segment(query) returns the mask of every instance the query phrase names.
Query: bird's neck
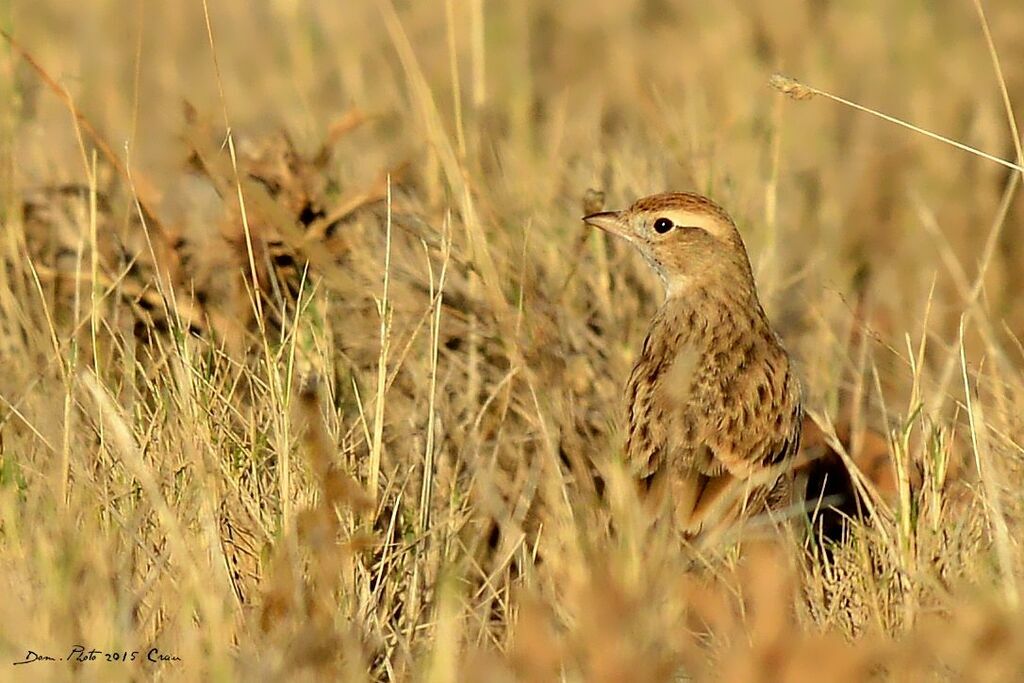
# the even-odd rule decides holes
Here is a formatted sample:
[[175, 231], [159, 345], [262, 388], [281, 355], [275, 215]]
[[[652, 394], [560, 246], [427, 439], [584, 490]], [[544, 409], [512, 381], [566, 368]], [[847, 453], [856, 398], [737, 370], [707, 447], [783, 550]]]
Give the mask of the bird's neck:
[[645, 347], [660, 346], [660, 354], [683, 345], [700, 348], [737, 335], [771, 336], [772, 332], [753, 285], [729, 287], [703, 287], [695, 284], [678, 290], [668, 289], [666, 298], [652, 321]]

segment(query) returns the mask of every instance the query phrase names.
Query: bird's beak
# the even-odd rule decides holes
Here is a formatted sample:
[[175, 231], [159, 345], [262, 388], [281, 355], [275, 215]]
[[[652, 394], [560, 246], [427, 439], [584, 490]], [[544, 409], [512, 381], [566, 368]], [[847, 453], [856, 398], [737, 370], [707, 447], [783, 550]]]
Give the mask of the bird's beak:
[[593, 213], [583, 217], [583, 221], [590, 226], [599, 228], [611, 234], [632, 241], [632, 236], [628, 229], [628, 225], [624, 219], [622, 211], [605, 211], [603, 212]]

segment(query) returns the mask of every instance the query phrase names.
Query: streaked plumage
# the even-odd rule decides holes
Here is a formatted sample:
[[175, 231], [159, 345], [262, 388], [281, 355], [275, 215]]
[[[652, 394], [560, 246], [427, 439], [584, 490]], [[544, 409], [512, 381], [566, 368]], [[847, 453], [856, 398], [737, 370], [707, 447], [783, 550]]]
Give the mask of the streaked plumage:
[[583, 220], [633, 243], [665, 283], [666, 299], [653, 319], [627, 385], [627, 456], [636, 476], [657, 494], [669, 490], [681, 529], [691, 535], [735, 519], [741, 511], [754, 512], [788, 501], [790, 489], [789, 465], [798, 448], [801, 425], [800, 393], [788, 356], [771, 327], [759, 301], [744, 244], [731, 218], [719, 205], [694, 193], [666, 193], [640, 199], [625, 211], [590, 214]]

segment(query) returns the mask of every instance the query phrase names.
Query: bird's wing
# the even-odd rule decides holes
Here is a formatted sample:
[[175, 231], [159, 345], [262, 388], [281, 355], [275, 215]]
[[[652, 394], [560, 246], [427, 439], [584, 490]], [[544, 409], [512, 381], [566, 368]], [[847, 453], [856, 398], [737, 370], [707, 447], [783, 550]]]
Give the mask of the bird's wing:
[[664, 444], [663, 459], [709, 477], [727, 473], [738, 479], [747, 479], [756, 473], [771, 470], [794, 456], [799, 448], [802, 420], [798, 386], [789, 369], [788, 360], [782, 355], [773, 366], [768, 364], [763, 382], [746, 380], [742, 386], [715, 387], [710, 391], [698, 381], [693, 381], [694, 361], [681, 354], [664, 373], [651, 397], [651, 416], [658, 432], [658, 441]]
[[[758, 430], [742, 430], [746, 434], [729, 434], [719, 430], [704, 437], [705, 446], [698, 448], [699, 457], [693, 460], [694, 465], [674, 471], [670, 484], [675, 498], [677, 519], [682, 529], [690, 533], [698, 533], [712, 526], [727, 524], [745, 509], [759, 509], [771, 498], [775, 498], [778, 485], [785, 481], [783, 476], [790, 460], [798, 451], [801, 425], [799, 403], [791, 416], [781, 421], [780, 429], [769, 429], [767, 434], [754, 439], [746, 438]], [[784, 500], [790, 495], [783, 492], [780, 497]], [[783, 491], [789, 491], [788, 485], [783, 484]]]
[[732, 476], [743, 479], [763, 474], [770, 477], [771, 472], [780, 468], [798, 452], [802, 426], [802, 412], [798, 388], [788, 369], [788, 363], [778, 392], [773, 392], [767, 400], [759, 400], [755, 389], [748, 395], [740, 394], [733, 410], [725, 410], [720, 420], [708, 422], [704, 436], [715, 458]]

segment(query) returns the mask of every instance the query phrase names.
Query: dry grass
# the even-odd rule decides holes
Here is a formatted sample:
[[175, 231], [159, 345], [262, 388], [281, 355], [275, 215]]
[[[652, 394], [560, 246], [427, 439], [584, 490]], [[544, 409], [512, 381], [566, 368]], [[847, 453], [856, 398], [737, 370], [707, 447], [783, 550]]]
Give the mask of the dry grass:
[[[674, 0], [503, 2], [135, 3], [47, 1], [6, 4], [0, 22], [69, 96], [80, 120], [9, 45], [1, 61], [0, 160], [0, 678], [107, 680], [792, 680], [1011, 680], [1024, 666], [1022, 417], [1024, 413], [1024, 210], [1016, 171], [822, 98], [794, 103], [767, 85], [776, 70], [1019, 166], [1009, 118], [1024, 99], [1024, 5], [1014, 0], [972, 4], [817, 2], [681, 3]], [[751, 253], [764, 302], [797, 361], [808, 404], [840, 461], [872, 464], [853, 477], [873, 515], [848, 525], [844, 542], [823, 547], [776, 520], [755, 520], [733, 535], [690, 548], [640, 507], [620, 461], [621, 386], [659, 296], [658, 284], [629, 249], [586, 231], [578, 217], [600, 199], [614, 206], [666, 188], [709, 192], [736, 216]], [[29, 650], [63, 659], [75, 644], [108, 652], [161, 650], [181, 659], [164, 663], [44, 662], [12, 667]]]

